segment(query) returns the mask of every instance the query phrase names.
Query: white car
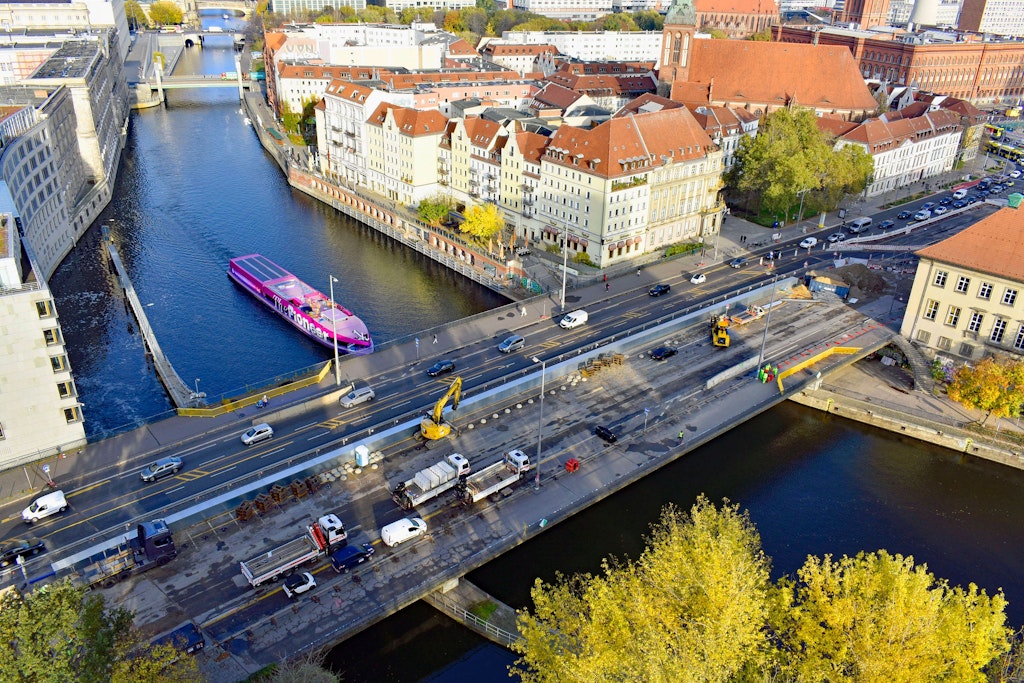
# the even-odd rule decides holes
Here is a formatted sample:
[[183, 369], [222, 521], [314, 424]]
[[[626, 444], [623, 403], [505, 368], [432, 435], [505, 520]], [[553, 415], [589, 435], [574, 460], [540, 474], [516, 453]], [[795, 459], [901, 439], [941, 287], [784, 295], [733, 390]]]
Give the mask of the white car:
[[691, 284], [703, 284], [706, 280], [706, 275], [702, 273], [697, 273], [692, 276], [690, 280]]
[[1021, 177], [1021, 171], [1016, 169], [1010, 173], [1010, 177], [1015, 179]]
[[585, 310], [581, 309], [569, 313], [563, 317], [559, 324], [564, 329], [572, 329], [586, 323], [589, 318], [588, 314]]
[[830, 234], [827, 238], [828, 243], [835, 243], [840, 241], [844, 241], [846, 237], [844, 233], [840, 232]]
[[921, 210], [913, 215], [914, 220], [919, 221], [923, 221], [931, 218], [932, 214], [930, 210]]
[[799, 247], [807, 249], [813, 248], [818, 242], [817, 238], [812, 237], [808, 237], [799, 242]]
[[933, 214], [936, 216], [942, 215], [946, 213], [948, 211], [947, 207], [943, 206], [938, 206], [933, 210]]
[[345, 408], [350, 408], [365, 402], [372, 401], [375, 397], [375, 393], [372, 388], [367, 386], [353, 390], [340, 399], [340, 405]]
[[284, 580], [282, 587], [283, 591], [288, 598], [292, 598], [303, 593], [313, 589], [317, 586], [315, 579], [309, 572], [304, 572], [291, 575]]
[[400, 520], [387, 525], [382, 528], [380, 532], [382, 542], [389, 547], [393, 547], [424, 534], [427, 529], [426, 523], [420, 518], [404, 518]]
[[261, 423], [254, 426], [241, 435], [241, 442], [247, 446], [251, 446], [264, 440], [272, 438], [274, 434], [273, 428], [268, 423]]

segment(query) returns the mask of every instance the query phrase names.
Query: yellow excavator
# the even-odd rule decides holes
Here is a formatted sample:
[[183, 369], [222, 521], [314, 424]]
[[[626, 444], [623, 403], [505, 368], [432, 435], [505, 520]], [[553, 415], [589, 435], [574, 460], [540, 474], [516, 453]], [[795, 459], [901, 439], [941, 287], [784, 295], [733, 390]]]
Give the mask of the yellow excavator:
[[730, 336], [728, 330], [730, 320], [725, 316], [713, 316], [711, 320], [711, 339], [714, 346], [719, 347], [729, 347], [730, 343]]
[[419, 435], [429, 449], [440, 443], [453, 431], [454, 427], [444, 417], [444, 410], [451, 398], [453, 411], [458, 408], [461, 396], [462, 378], [456, 377], [447, 391], [436, 403], [432, 412], [421, 419]]

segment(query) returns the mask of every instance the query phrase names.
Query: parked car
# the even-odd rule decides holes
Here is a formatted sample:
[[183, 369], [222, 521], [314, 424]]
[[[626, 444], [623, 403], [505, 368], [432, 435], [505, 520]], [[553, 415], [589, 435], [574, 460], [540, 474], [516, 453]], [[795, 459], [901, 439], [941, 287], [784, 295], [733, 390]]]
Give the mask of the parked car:
[[1012, 187], [1015, 185], [1014, 180], [1010, 179], [1008, 179], [1004, 181], [1003, 185], [1008, 188], [1008, 187]]
[[904, 220], [908, 219], [912, 217], [912, 212], [907, 210], [902, 210], [897, 215], [897, 219]]
[[45, 550], [45, 545], [43, 541], [35, 538], [27, 538], [25, 539], [11, 539], [0, 545], [0, 567], [6, 567], [16, 563], [18, 557], [24, 557], [33, 556]]
[[813, 248], [818, 242], [817, 238], [812, 237], [808, 237], [799, 242], [799, 247], [807, 249]]
[[262, 423], [253, 426], [241, 435], [241, 442], [247, 446], [250, 446], [273, 437], [274, 431], [272, 427], [266, 423]]
[[660, 361], [661, 360], [665, 360], [677, 354], [677, 348], [666, 346], [660, 346], [650, 351], [650, 357], [654, 360]]
[[954, 202], [951, 206], [953, 209], [957, 209], [964, 208], [969, 202], [965, 199], [961, 199]]
[[503, 353], [509, 353], [520, 350], [525, 347], [525, 338], [518, 335], [511, 335], [498, 344], [498, 350]]
[[829, 234], [826, 240], [830, 243], [834, 243], [845, 240], [846, 236], [840, 232]]
[[922, 221], [931, 218], [932, 214], [930, 210], [923, 209], [914, 214], [914, 220], [918, 221]]
[[372, 401], [375, 397], [375, 393], [373, 389], [368, 386], [358, 388], [354, 389], [340, 399], [340, 405], [345, 408], [350, 408], [365, 402]]
[[748, 264], [748, 259], [745, 257], [739, 257], [730, 261], [729, 265], [731, 268], [738, 269], [743, 267]]
[[606, 442], [612, 444], [617, 441], [617, 436], [608, 428], [604, 426], [597, 426], [594, 430], [594, 434]]
[[313, 589], [317, 586], [316, 581], [312, 574], [307, 572], [293, 574], [285, 579], [282, 586], [283, 591], [289, 599]]
[[516, 250], [516, 255], [521, 257], [526, 256], [531, 254], [531, 250], [526, 247], [521, 247]]
[[582, 309], [568, 313], [562, 319], [559, 324], [563, 329], [571, 329], [583, 325], [588, 321], [589, 317], [588, 313]]
[[947, 196], [942, 198], [939, 202], [939, 204], [943, 206], [947, 206], [952, 203], [953, 199], [951, 196]]
[[690, 280], [691, 284], [703, 284], [706, 280], [706, 275], [702, 273], [697, 273], [692, 276]]
[[933, 215], [937, 216], [942, 215], [948, 212], [948, 208], [944, 206], [938, 206], [933, 210]]
[[389, 547], [393, 547], [424, 534], [427, 528], [426, 523], [420, 518], [404, 518], [400, 520], [387, 525], [382, 528], [380, 533], [382, 542]]
[[455, 361], [450, 359], [442, 359], [433, 364], [427, 371], [428, 376], [434, 377], [453, 372], [456, 368]]
[[1015, 179], [1020, 178], [1022, 174], [1020, 170], [1019, 169], [1015, 169], [1009, 174], [1011, 178]]
[[967, 189], [960, 189], [955, 191], [954, 191], [952, 195], [953, 199], [959, 200], [964, 199], [967, 195]]
[[143, 469], [140, 474], [142, 481], [147, 482], [152, 482], [163, 477], [177, 473], [183, 466], [183, 462], [181, 458], [172, 456], [162, 458], [150, 464]]
[[368, 544], [355, 544], [348, 545], [334, 553], [331, 557], [331, 562], [332, 566], [336, 572], [342, 573], [357, 566], [362, 563], [368, 561], [375, 551], [372, 545]]
[[937, 205], [933, 202], [927, 202], [922, 205], [921, 206], [919, 210], [923, 211], [927, 211], [930, 210], [936, 206]]
[[662, 283], [656, 285], [649, 290], [649, 296], [656, 297], [669, 293], [671, 289], [671, 285], [666, 283]]

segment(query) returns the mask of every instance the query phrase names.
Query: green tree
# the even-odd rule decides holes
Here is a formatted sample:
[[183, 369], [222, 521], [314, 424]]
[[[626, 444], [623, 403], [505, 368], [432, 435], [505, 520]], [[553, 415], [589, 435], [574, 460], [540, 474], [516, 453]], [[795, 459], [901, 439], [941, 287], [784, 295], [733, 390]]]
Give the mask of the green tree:
[[127, 0], [124, 7], [127, 20], [131, 28], [136, 30], [140, 27], [144, 28], [149, 26], [149, 20], [141, 6], [136, 0]]
[[968, 588], [952, 587], [932, 575], [924, 565], [916, 566], [912, 558], [881, 551], [833, 560], [808, 557], [790, 591], [791, 602], [777, 627], [787, 659], [782, 666], [784, 680], [844, 682], [848, 681], [883, 682], [946, 681], [961, 683], [986, 680], [985, 669], [1008, 652], [1010, 631], [1005, 627], [1005, 599], [1001, 592], [991, 597], [971, 583]]
[[467, 30], [479, 36], [486, 35], [489, 21], [488, 13], [483, 9], [478, 8], [468, 8], [461, 11], [463, 23]]
[[639, 11], [634, 14], [634, 20], [640, 30], [647, 31], [662, 31], [664, 24], [664, 17], [657, 11], [645, 11]]
[[182, 10], [175, 3], [168, 0], [158, 0], [150, 5], [149, 14], [151, 20], [156, 26], [177, 25], [182, 23], [183, 17]]
[[727, 502], [719, 509], [702, 496], [686, 516], [670, 506], [665, 510], [639, 560], [625, 563], [605, 561], [602, 576], [578, 575], [568, 579], [560, 575], [552, 586], [538, 580], [532, 590], [534, 610], [519, 612], [518, 625], [523, 638], [515, 649], [522, 655], [514, 667], [526, 683], [612, 681], [730, 681], [744, 669], [763, 667], [769, 650], [764, 628], [770, 600], [769, 564], [760, 547], [760, 539], [748, 516]]
[[599, 30], [627, 32], [632, 31], [638, 31], [639, 29], [632, 16], [627, 13], [615, 13], [604, 16], [598, 20]]
[[728, 35], [720, 29], [716, 28], [711, 28], [708, 32], [712, 39], [721, 40], [728, 39]]
[[147, 646], [132, 626], [133, 614], [124, 608], [106, 609], [102, 596], [74, 586], [68, 581], [37, 588], [24, 596], [11, 591], [0, 598], [0, 680], [12, 683], [62, 683], [68, 681], [84, 683], [156, 683], [160, 681], [200, 681], [201, 676], [194, 658], [178, 658], [173, 648]]
[[486, 242], [490, 246], [491, 241], [502, 232], [505, 226], [504, 218], [496, 205], [492, 203], [471, 206], [464, 214], [464, 221], [460, 227], [460, 231], [477, 239], [481, 243]]
[[440, 225], [448, 218], [451, 206], [451, 203], [447, 196], [437, 195], [429, 199], [421, 200], [417, 209], [420, 220], [428, 224], [436, 227]]
[[759, 32], [751, 34], [747, 37], [747, 40], [758, 42], [770, 42], [772, 38], [771, 29], [765, 29]]
[[1009, 360], [998, 360], [988, 356], [973, 366], [963, 366], [957, 369], [947, 389], [948, 396], [953, 400], [968, 408], [986, 411], [982, 425], [991, 417], [1017, 417], [1021, 415], [1021, 408], [1024, 403], [1024, 362]]

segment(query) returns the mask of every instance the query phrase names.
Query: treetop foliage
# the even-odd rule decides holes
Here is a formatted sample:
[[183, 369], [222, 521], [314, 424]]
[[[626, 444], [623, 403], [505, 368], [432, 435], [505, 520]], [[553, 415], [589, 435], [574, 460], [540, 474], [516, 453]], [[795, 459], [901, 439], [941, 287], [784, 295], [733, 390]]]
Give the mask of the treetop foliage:
[[953, 400], [971, 409], [983, 410], [987, 412], [984, 422], [990, 417], [1017, 417], [1021, 415], [1021, 408], [1024, 403], [1024, 362], [1006, 359], [998, 360], [992, 357], [987, 357], [973, 366], [963, 366], [957, 369], [947, 389], [948, 396]]
[[170, 0], [158, 0], [149, 6], [149, 16], [151, 21], [158, 26], [169, 25], [177, 25], [182, 23], [183, 19], [183, 12], [175, 3]]
[[464, 212], [464, 221], [460, 226], [461, 231], [482, 241], [490, 240], [501, 233], [505, 226], [504, 218], [496, 205], [490, 202], [470, 207]]
[[837, 559], [808, 557], [795, 576], [770, 581], [770, 562], [761, 549], [759, 536], [748, 515], [726, 500], [720, 508], [701, 496], [686, 515], [669, 506], [653, 529], [642, 556], [636, 561], [605, 560], [601, 575], [558, 576], [552, 585], [538, 580], [532, 590], [534, 609], [520, 611], [518, 626], [523, 639], [515, 646], [521, 657], [512, 668], [527, 683], [613, 681], [692, 682], [758, 681], [843, 682], [985, 681], [988, 671], [1007, 668], [1012, 639], [1005, 625], [1005, 599], [1001, 592], [990, 597], [976, 586], [952, 587], [910, 558], [881, 551]]

